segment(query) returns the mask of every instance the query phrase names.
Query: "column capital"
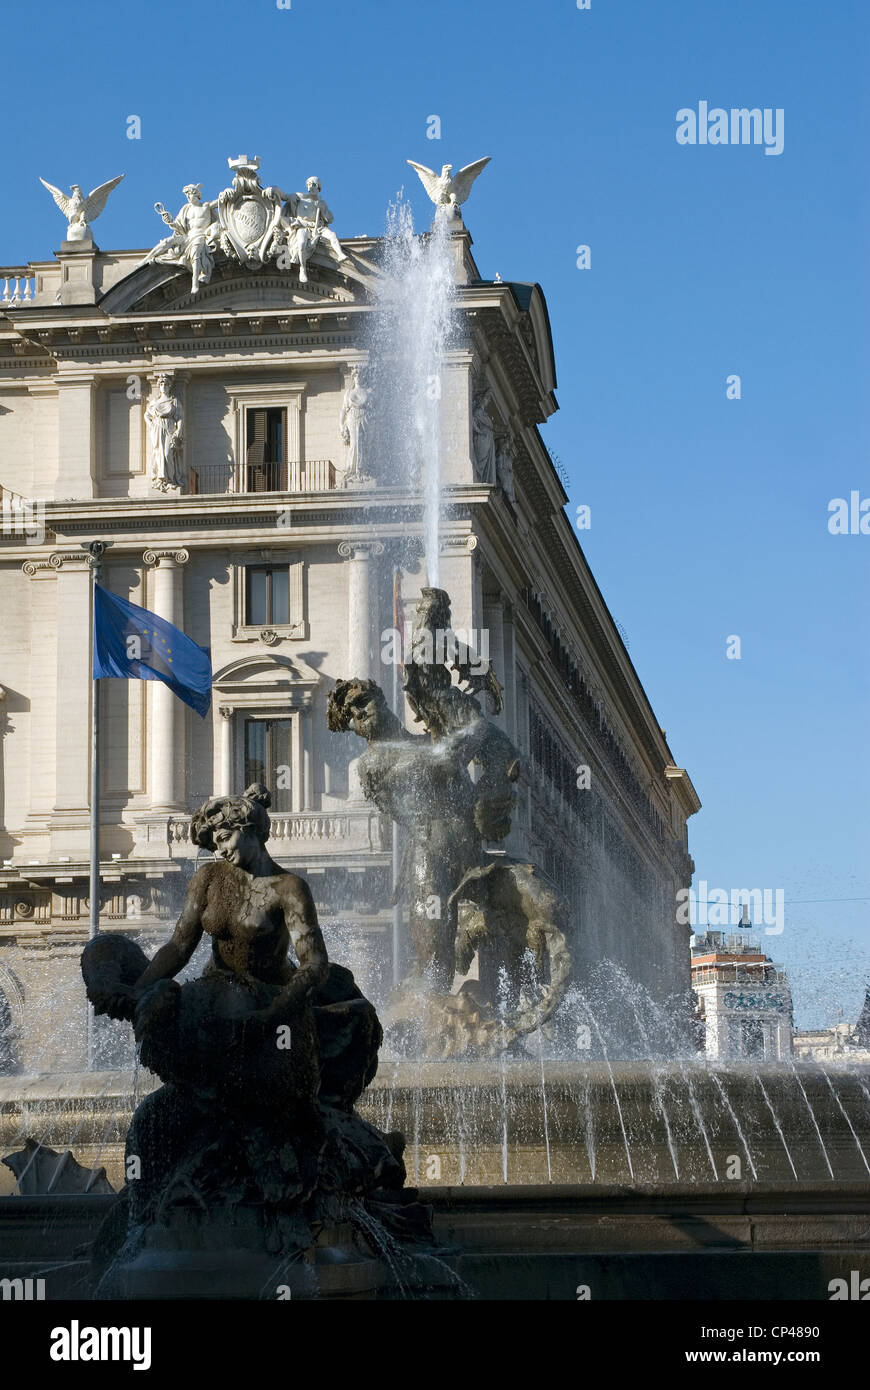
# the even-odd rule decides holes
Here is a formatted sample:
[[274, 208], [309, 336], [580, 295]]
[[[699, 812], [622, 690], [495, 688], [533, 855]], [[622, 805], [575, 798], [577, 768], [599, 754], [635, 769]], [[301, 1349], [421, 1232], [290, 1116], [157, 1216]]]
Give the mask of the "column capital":
[[439, 553], [446, 555], [460, 555], [464, 553], [472, 554], [479, 547], [479, 537], [473, 533], [462, 535], [441, 535], [439, 542]]
[[90, 567], [90, 557], [81, 551], [57, 552], [47, 558], [28, 560], [22, 564], [22, 570], [30, 579], [46, 572], [57, 572], [62, 569], [76, 571], [88, 571]]
[[368, 559], [370, 555], [378, 557], [384, 554], [385, 547], [383, 543], [377, 540], [343, 541], [338, 544], [338, 553], [342, 558], [359, 559]]
[[235, 712], [235, 706], [226, 704], [220, 704], [218, 707], [219, 714], [222, 719], [227, 721], [231, 720]]
[[148, 549], [143, 554], [143, 562], [150, 566], [159, 567], [162, 561], [167, 561], [169, 566], [175, 565], [181, 566], [187, 563], [189, 559], [189, 552], [183, 548], [177, 549]]

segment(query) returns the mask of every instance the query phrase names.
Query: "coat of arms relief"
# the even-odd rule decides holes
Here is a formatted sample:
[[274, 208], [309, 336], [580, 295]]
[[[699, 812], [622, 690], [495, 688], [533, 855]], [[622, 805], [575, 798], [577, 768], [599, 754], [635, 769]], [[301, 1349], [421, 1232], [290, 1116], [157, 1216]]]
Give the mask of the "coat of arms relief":
[[259, 175], [260, 159], [243, 156], [227, 160], [233, 175], [232, 185], [210, 201], [203, 201], [201, 184], [189, 184], [183, 190], [187, 201], [174, 218], [161, 202], [154, 207], [171, 231], [145, 256], [143, 263], [158, 262], [187, 267], [191, 275], [191, 291], [194, 295], [211, 278], [216, 250], [250, 269], [257, 269], [272, 261], [282, 270], [298, 265], [300, 283], [308, 283], [308, 260], [318, 251], [340, 266], [351, 264], [331, 226], [333, 214], [321, 195], [322, 185], [317, 177], [308, 178], [305, 192], [288, 193], [276, 187], [262, 187]]

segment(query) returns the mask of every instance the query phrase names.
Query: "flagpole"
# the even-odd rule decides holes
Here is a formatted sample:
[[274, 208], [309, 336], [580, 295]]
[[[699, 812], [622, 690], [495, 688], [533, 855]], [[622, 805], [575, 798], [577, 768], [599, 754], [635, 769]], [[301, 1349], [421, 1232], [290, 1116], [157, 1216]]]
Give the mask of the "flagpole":
[[[90, 760], [90, 850], [89, 881], [89, 937], [93, 938], [99, 932], [100, 902], [99, 833], [100, 805], [99, 714], [99, 681], [94, 675], [95, 587], [100, 578], [102, 557], [108, 543], [101, 541], [93, 541], [84, 546], [90, 556], [91, 580], [90, 594], [91, 628], [91, 737]], [[94, 1009], [88, 1004], [87, 1024], [88, 1030], [87, 1044], [88, 1070], [94, 1070]]]
[[[401, 902], [394, 900], [399, 897], [398, 890], [401, 868], [400, 830], [398, 822], [393, 820], [391, 849], [392, 885], [394, 902], [392, 909], [392, 975], [394, 988], [399, 985], [402, 975], [402, 934], [403, 918]], [[392, 673], [392, 703], [394, 712], [403, 723], [403, 710], [400, 706], [399, 662], [395, 651]], [[399, 631], [399, 614], [400, 572], [394, 568], [393, 581], [393, 620], [394, 630]], [[401, 630], [399, 640], [403, 642], [404, 634]]]

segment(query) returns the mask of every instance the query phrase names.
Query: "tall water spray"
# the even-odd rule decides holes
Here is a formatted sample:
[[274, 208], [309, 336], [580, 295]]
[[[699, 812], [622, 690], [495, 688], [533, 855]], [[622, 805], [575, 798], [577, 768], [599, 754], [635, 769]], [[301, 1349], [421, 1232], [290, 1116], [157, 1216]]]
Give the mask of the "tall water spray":
[[415, 234], [411, 209], [401, 200], [389, 209], [382, 279], [377, 293], [371, 349], [372, 424], [380, 482], [422, 495], [425, 559], [428, 583], [436, 588], [440, 583], [439, 533], [442, 502], [442, 423], [441, 404], [445, 355], [455, 334], [455, 290], [449, 226], [444, 216], [436, 216], [431, 232], [422, 236]]

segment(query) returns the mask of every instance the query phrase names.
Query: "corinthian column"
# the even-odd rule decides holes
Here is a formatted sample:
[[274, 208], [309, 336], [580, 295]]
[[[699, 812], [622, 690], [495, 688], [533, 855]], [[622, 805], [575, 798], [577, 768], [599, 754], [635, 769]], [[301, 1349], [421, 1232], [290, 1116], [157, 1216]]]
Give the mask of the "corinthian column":
[[[186, 776], [185, 739], [186, 707], [162, 681], [153, 681], [151, 685], [150, 749], [151, 809], [164, 812], [186, 809]], [[143, 557], [146, 564], [153, 566], [149, 586], [150, 594], [149, 609], [182, 630], [184, 623], [183, 592], [183, 566], [189, 558], [188, 551], [182, 550], [147, 550]]]

